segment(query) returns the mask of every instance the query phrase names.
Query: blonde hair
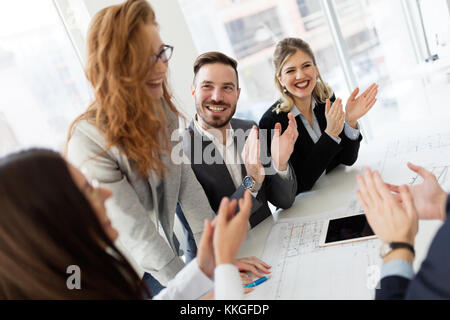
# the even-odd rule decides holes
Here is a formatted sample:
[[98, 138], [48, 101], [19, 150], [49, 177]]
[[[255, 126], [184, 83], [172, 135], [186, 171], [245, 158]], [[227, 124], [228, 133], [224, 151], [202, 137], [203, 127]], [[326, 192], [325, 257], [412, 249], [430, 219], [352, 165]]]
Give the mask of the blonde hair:
[[332, 96], [333, 92], [332, 90], [323, 80], [318, 69], [314, 55], [308, 43], [299, 38], [285, 38], [278, 43], [274, 52], [273, 61], [275, 69], [275, 76], [274, 78], [275, 84], [281, 95], [280, 103], [272, 110], [276, 112], [290, 112], [295, 104], [292, 95], [284, 89], [278, 79], [281, 74], [282, 69], [287, 60], [299, 50], [300, 50], [306, 54], [312, 59], [314, 66], [316, 66], [318, 73], [318, 78], [315, 86], [313, 90], [312, 95], [316, 101], [323, 103]]
[[[164, 105], [162, 105], [151, 96], [146, 84], [151, 75], [151, 71], [155, 62], [150, 59], [154, 51], [150, 44], [145, 26], [150, 25], [157, 25], [154, 11], [146, 0], [129, 0], [121, 4], [105, 8], [96, 14], [89, 28], [87, 44], [88, 52], [86, 71], [86, 75], [94, 90], [94, 99], [86, 111], [74, 120], [70, 127], [66, 147], [70, 139], [74, 126], [82, 119], [94, 121], [97, 128], [103, 132], [107, 143], [106, 150], [114, 146], [126, 155], [128, 159], [134, 162], [140, 176], [148, 178], [150, 171], [154, 171], [158, 176], [162, 176], [166, 168], [161, 160], [161, 156], [168, 153], [169, 149], [168, 127], [169, 117]], [[171, 95], [168, 89], [167, 78], [163, 84], [163, 97], [170, 110], [179, 115], [171, 99]]]

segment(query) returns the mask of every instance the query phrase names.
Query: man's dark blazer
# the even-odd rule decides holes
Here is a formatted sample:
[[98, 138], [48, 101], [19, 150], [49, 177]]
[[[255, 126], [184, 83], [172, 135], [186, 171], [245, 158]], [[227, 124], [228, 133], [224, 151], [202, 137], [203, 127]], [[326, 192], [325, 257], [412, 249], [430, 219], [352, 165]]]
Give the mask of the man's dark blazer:
[[[291, 156], [290, 161], [296, 175], [298, 184], [297, 189], [297, 194], [311, 189], [315, 183], [325, 170], [327, 174], [340, 164], [349, 165], [354, 164], [357, 159], [359, 149], [362, 138], [361, 133], [357, 140], [352, 140], [347, 137], [343, 130], [339, 136], [342, 140], [338, 145], [328, 134], [324, 134], [327, 124], [325, 114], [325, 103], [318, 103], [314, 109], [314, 113], [317, 119], [322, 134], [317, 143], [314, 143], [298, 115], [296, 119], [299, 135], [295, 144], [294, 150]], [[276, 101], [263, 115], [259, 123], [260, 129], [273, 130], [278, 121], [282, 127], [282, 133], [288, 126], [288, 120], [287, 112], [283, 112], [277, 113], [273, 111], [280, 101]], [[271, 143], [270, 134], [268, 134], [268, 146]], [[331, 102], [335, 102], [335, 96], [333, 95]]]
[[419, 271], [415, 277], [411, 280], [400, 276], [389, 276], [381, 279], [380, 288], [376, 290], [376, 299], [450, 299], [450, 197], [447, 197], [446, 210], [447, 218], [445, 222], [438, 231], [431, 244], [426, 258], [423, 262]]
[[[202, 136], [197, 130], [192, 121], [186, 133], [183, 138], [183, 143], [184, 153], [191, 162], [192, 168], [198, 180], [203, 187], [212, 209], [217, 212], [222, 198], [226, 196], [232, 199], [238, 199], [242, 198], [245, 190], [242, 184], [236, 189], [230, 174], [219, 152], [215, 147], [214, 143], [206, 137]], [[257, 195], [256, 199], [252, 197], [252, 206], [250, 220], [251, 227], [255, 226], [271, 214], [267, 201], [271, 202], [275, 207], [286, 209], [292, 206], [295, 199], [297, 182], [291, 166], [291, 177], [288, 181], [282, 178], [277, 174], [271, 175], [266, 175], [263, 183]], [[248, 134], [242, 139], [237, 137], [237, 132], [245, 132], [257, 124], [251, 121], [232, 118], [230, 123], [235, 133], [234, 139], [237, 144], [237, 151], [240, 156]], [[206, 154], [212, 154], [212, 157], [219, 160], [214, 163], [206, 163], [202, 155], [206, 148]], [[243, 179], [247, 174], [244, 164], [240, 165]]]

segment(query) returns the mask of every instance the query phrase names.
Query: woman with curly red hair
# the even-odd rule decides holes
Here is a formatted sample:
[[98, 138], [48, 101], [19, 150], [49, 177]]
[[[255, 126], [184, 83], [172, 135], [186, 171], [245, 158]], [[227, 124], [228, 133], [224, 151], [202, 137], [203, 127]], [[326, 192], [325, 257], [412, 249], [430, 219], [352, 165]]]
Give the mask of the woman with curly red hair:
[[[66, 150], [67, 158], [77, 166], [84, 168], [87, 174], [112, 191], [114, 195], [108, 204], [112, 222], [121, 234], [120, 241], [142, 269], [164, 285], [185, 266], [178, 253], [178, 243], [173, 233], [174, 219], [177, 203], [181, 206], [198, 245], [202, 233], [204, 219], [212, 220], [215, 216], [203, 191], [189, 165], [175, 165], [170, 158], [170, 151], [178, 141], [170, 141], [169, 136], [178, 129], [178, 114], [168, 89], [166, 74], [173, 47], [163, 43], [160, 37], [154, 11], [146, 0], [128, 0], [122, 4], [104, 8], [94, 17], [89, 29], [86, 75], [94, 90], [94, 99], [86, 111], [77, 118], [70, 127]], [[158, 287], [151, 287], [154, 294], [158, 292]]]

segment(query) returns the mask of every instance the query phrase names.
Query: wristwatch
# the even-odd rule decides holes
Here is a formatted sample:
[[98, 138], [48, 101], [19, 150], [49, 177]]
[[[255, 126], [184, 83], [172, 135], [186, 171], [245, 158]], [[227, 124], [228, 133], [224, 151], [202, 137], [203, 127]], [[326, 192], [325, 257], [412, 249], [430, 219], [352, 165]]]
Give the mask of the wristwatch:
[[403, 248], [410, 250], [413, 254], [414, 256], [415, 254], [414, 247], [408, 243], [400, 242], [392, 242], [390, 243], [383, 243], [380, 249], [380, 257], [384, 259], [390, 252], [396, 249]]
[[249, 176], [245, 176], [242, 183], [245, 189], [250, 191], [251, 192], [257, 192], [260, 190], [261, 186], [261, 184], [256, 183], [256, 182], [253, 178]]

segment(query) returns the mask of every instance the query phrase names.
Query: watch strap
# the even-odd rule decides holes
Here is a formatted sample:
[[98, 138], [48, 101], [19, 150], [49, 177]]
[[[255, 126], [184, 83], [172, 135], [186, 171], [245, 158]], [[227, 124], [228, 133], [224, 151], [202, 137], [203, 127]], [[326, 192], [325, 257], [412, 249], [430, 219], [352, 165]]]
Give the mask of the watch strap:
[[254, 183], [251, 189], [249, 190], [253, 192], [258, 192], [261, 188], [262, 184], [260, 184], [255, 181], [254, 182]]
[[400, 242], [393, 242], [389, 243], [383, 243], [380, 249], [380, 257], [383, 259], [394, 250], [402, 248], [410, 250], [413, 254], [415, 257], [415, 252], [413, 246], [408, 243]]
[[388, 245], [390, 245], [391, 251], [397, 249], [404, 248], [410, 250], [415, 256], [415, 251], [413, 246], [411, 244], [402, 242], [392, 242]]

